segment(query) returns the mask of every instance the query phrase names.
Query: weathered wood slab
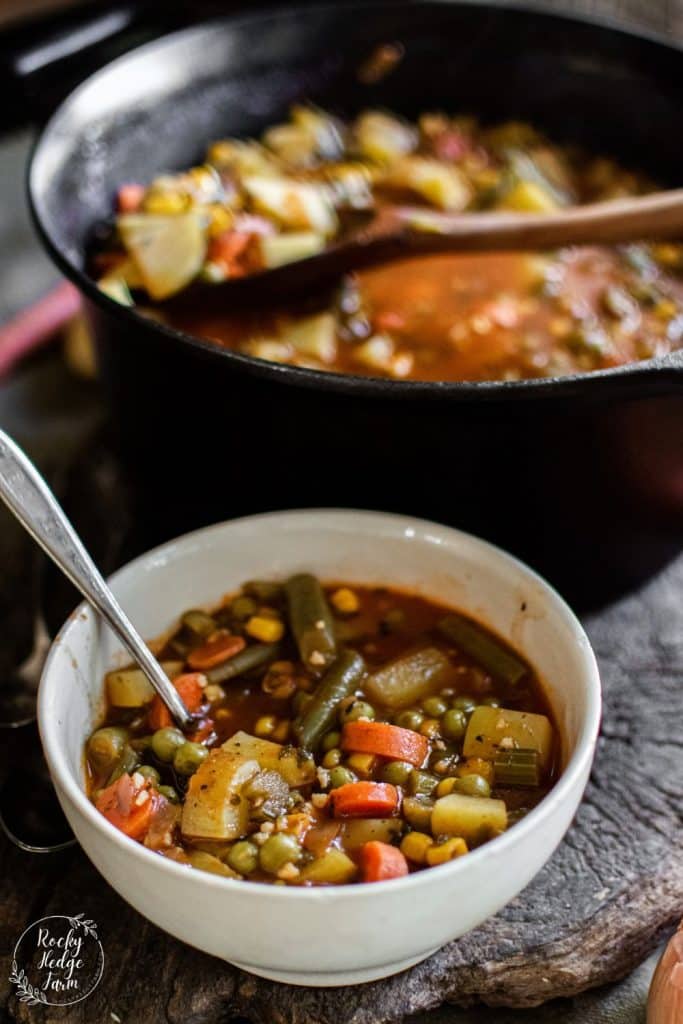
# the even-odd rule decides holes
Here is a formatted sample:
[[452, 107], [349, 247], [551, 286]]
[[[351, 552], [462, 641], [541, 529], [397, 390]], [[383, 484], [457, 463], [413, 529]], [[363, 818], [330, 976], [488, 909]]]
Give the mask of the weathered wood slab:
[[259, 980], [180, 944], [144, 921], [109, 889], [79, 852], [44, 859], [23, 855], [5, 845], [0, 848], [0, 951], [8, 952], [26, 923], [51, 912], [82, 912], [99, 922], [106, 958], [105, 976], [96, 992], [83, 1003], [62, 1011], [21, 1006], [7, 989], [7, 957], [0, 966], [0, 1007], [5, 1003], [9, 1018], [21, 1021], [108, 1021], [112, 1012], [129, 1024], [152, 1020], [183, 1024], [218, 1024], [239, 1015], [262, 1024], [383, 1024], [448, 1002], [463, 1006], [480, 1001], [492, 1006], [528, 1007], [558, 996], [568, 996], [622, 977], [647, 955], [668, 927], [683, 915], [683, 837], [680, 783], [683, 772], [683, 618], [683, 557], [640, 592], [589, 618], [587, 624], [600, 661], [605, 688], [605, 718], [593, 778], [575, 824], [554, 858], [524, 893], [498, 916], [408, 972], [380, 983], [337, 990], [296, 989]]

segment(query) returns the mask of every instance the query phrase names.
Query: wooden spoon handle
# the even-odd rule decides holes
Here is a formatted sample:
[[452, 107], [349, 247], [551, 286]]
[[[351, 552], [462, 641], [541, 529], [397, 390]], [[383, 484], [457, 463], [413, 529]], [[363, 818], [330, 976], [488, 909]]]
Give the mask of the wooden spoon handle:
[[534, 214], [499, 211], [488, 213], [447, 214], [402, 207], [387, 209], [387, 217], [379, 215], [378, 222], [383, 223], [384, 238], [401, 237], [402, 243], [412, 252], [421, 253], [451, 251], [540, 250], [574, 244], [609, 244], [646, 239], [683, 238], [683, 188], [634, 198], [620, 199], [573, 207], [547, 214]]

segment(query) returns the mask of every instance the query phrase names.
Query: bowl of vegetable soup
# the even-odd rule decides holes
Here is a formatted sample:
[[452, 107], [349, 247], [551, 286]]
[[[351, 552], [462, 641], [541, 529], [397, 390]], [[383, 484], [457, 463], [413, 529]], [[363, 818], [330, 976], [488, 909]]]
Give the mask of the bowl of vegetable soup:
[[86, 854], [121, 896], [158, 926], [190, 944], [260, 975], [289, 983], [324, 986], [372, 981], [409, 967], [494, 914], [521, 891], [553, 853], [575, 815], [590, 769], [600, 716], [600, 683], [595, 659], [580, 623], [552, 588], [523, 564], [476, 537], [422, 520], [362, 511], [302, 510], [238, 519], [190, 534], [142, 556], [112, 577], [113, 590], [144, 635], [194, 717], [192, 729], [183, 735], [140, 671], [128, 663], [111, 633], [85, 604], [74, 613], [54, 644], [41, 685], [39, 714], [44, 749], [61, 804]]

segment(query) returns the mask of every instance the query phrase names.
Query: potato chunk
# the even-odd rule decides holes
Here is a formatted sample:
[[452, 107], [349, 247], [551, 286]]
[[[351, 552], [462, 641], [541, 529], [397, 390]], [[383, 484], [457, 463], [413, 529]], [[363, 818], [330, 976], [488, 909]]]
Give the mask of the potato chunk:
[[493, 761], [499, 750], [522, 748], [537, 751], [542, 770], [547, 770], [551, 761], [553, 742], [553, 728], [548, 718], [544, 715], [487, 706], [480, 706], [472, 713], [464, 740], [463, 751], [464, 757], [478, 757]]
[[191, 778], [181, 820], [181, 831], [185, 837], [197, 839], [234, 840], [246, 835], [249, 819], [249, 802], [241, 793], [242, 787], [260, 771], [257, 760], [250, 760], [241, 754], [221, 748], [213, 750]]
[[455, 836], [463, 838], [469, 846], [476, 845], [507, 829], [507, 812], [505, 803], [501, 800], [482, 797], [475, 797], [452, 793], [437, 800], [432, 811], [431, 828], [434, 836]]
[[315, 762], [312, 757], [299, 750], [270, 741], [252, 736], [244, 731], [236, 732], [222, 747], [221, 750], [256, 762], [263, 771], [273, 770], [279, 773], [290, 787], [296, 787], [312, 783], [316, 776]]
[[198, 211], [190, 210], [186, 212], [172, 215], [132, 214], [119, 216], [117, 225], [125, 248], [134, 261], [147, 291], [153, 300], [161, 300], [169, 297], [188, 285], [200, 271], [205, 258], [207, 243], [206, 228]]

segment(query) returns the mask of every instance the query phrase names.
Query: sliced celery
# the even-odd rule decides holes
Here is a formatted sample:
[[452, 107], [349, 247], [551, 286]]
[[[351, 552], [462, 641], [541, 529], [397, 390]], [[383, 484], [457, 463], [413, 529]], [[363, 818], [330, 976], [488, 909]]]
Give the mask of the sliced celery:
[[528, 672], [527, 665], [506, 649], [489, 634], [459, 615], [450, 614], [439, 621], [438, 630], [444, 637], [480, 664], [493, 675], [511, 685], [517, 684]]

